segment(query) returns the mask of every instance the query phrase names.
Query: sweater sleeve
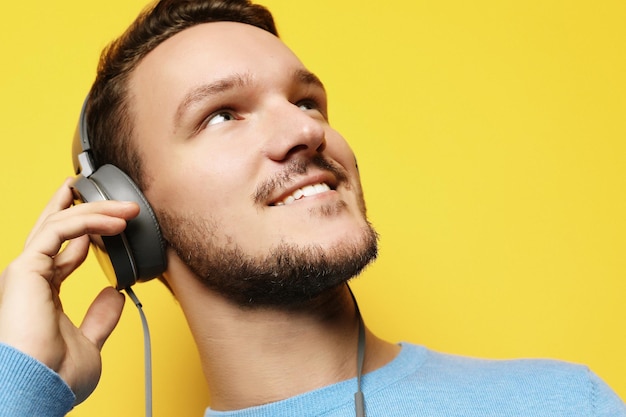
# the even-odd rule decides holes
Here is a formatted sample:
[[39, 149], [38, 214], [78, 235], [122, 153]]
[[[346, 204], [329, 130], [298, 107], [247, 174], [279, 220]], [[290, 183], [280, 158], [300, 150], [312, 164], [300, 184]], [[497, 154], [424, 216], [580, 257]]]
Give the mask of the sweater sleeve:
[[28, 417], [32, 416], [47, 417], [57, 417], [64, 416], [72, 409], [75, 397], [72, 391], [59, 375], [35, 359], [5, 344], [0, 344], [0, 417]]
[[595, 412], [593, 416], [602, 417], [626, 417], [626, 406], [624, 403], [610, 387], [593, 372], [589, 371], [591, 387], [592, 405]]

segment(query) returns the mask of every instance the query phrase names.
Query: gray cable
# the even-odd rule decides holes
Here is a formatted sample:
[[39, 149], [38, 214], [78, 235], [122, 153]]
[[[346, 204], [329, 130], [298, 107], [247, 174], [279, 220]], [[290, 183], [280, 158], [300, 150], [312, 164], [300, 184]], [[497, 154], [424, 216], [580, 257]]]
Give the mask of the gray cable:
[[145, 394], [145, 413], [146, 417], [152, 417], [152, 383], [151, 350], [150, 334], [146, 317], [143, 311], [141, 303], [131, 288], [129, 287], [125, 289], [125, 290], [138, 309], [142, 324], [144, 336], [144, 348]]
[[357, 354], [357, 391], [355, 394], [355, 407], [356, 417], [366, 417], [364, 401], [364, 395], [362, 391], [362, 375], [365, 350], [365, 329], [364, 324], [358, 305], [357, 301], [350, 287], [348, 286], [349, 291], [354, 303], [356, 313], [359, 323]]

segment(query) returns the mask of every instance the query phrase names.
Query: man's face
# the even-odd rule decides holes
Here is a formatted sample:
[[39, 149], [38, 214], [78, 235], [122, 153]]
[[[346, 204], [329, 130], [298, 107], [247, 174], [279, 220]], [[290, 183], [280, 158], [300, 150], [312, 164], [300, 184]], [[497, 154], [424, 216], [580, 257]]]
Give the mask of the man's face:
[[[130, 95], [135, 123], [135, 136], [147, 179], [145, 194], [157, 213], [166, 239], [191, 270], [210, 286], [244, 303], [272, 303], [272, 298], [293, 283], [297, 288], [285, 291], [286, 301], [310, 298], [323, 289], [337, 285], [357, 273], [376, 255], [376, 236], [366, 220], [361, 187], [353, 153], [344, 139], [328, 123], [325, 90], [319, 81], [277, 37], [253, 26], [228, 21], [198, 25], [186, 30], [165, 41], [142, 60], [130, 79]], [[250, 293], [245, 293], [246, 286], [256, 281], [263, 286]]]

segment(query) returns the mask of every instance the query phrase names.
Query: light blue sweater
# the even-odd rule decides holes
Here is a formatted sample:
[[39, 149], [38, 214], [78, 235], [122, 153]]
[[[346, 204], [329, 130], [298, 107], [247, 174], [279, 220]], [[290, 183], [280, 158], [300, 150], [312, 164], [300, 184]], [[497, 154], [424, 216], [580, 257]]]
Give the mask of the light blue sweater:
[[[405, 344], [397, 358], [384, 367], [363, 377], [367, 417], [479, 417], [557, 417], [626, 417], [626, 408], [621, 400], [596, 376], [585, 367], [556, 361], [536, 360], [495, 361], [473, 359], [437, 353], [419, 346]], [[72, 392], [57, 374], [35, 360], [10, 347], [0, 344], [0, 417], [61, 417], [71, 410], [74, 399]], [[353, 395], [356, 389], [356, 380], [352, 379], [282, 401], [234, 412], [206, 411], [205, 417], [321, 416], [328, 417], [354, 417]]]
[[17, 350], [4, 344], [0, 344], [0, 417], [58, 417], [63, 416], [72, 409], [75, 397], [68, 385], [54, 372], [41, 363]]
[[[403, 344], [401, 352], [394, 360], [384, 367], [363, 376], [363, 388], [367, 417], [594, 417], [626, 417], [626, 407], [607, 385], [585, 367], [557, 361], [543, 360], [520, 360], [504, 361], [482, 360], [437, 353], [420, 346]], [[262, 417], [293, 416], [354, 417], [354, 399], [356, 380], [352, 379], [282, 401], [234, 412], [219, 412], [208, 409], [204, 417]]]

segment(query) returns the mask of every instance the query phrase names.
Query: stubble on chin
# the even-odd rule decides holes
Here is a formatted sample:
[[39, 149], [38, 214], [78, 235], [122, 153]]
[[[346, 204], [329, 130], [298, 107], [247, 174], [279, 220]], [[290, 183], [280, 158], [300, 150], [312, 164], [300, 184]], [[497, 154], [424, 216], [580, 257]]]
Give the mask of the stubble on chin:
[[[192, 216], [186, 217], [165, 212], [157, 212], [165, 240], [202, 284], [243, 308], [293, 308], [311, 301], [326, 291], [344, 283], [357, 275], [376, 258], [378, 235], [368, 222], [356, 233], [328, 248], [323, 248], [318, 245], [298, 245], [282, 242], [262, 256], [252, 257], [223, 232], [219, 230], [215, 222]], [[347, 208], [344, 201], [335, 204], [321, 206], [316, 209], [321, 216], [329, 216]]]

